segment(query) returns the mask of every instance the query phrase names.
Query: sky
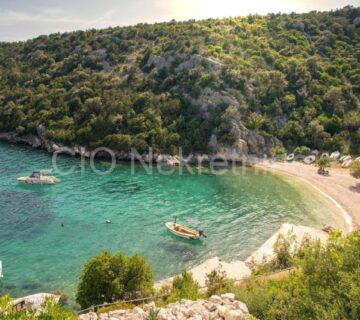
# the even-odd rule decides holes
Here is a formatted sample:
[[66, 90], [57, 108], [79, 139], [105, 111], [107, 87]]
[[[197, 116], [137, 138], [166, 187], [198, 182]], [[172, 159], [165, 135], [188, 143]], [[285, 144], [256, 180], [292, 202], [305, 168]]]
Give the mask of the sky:
[[19, 41], [45, 34], [78, 30], [85, 30], [93, 28], [105, 28], [111, 26], [123, 26], [146, 22], [150, 23], [174, 20], [181, 21], [191, 19], [218, 18], [233, 16], [244, 16], [251, 13], [266, 14], [270, 12], [276, 13], [305, 12], [316, 10], [320, 11], [341, 8], [347, 5], [360, 6], [360, 0], [244, 0], [120, 0], [10, 0], [0, 0], [0, 41]]

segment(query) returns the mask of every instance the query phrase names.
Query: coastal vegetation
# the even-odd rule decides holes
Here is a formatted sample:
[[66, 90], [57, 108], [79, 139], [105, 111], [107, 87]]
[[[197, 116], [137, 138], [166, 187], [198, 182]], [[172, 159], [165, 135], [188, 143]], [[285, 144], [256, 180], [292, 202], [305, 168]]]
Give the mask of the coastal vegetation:
[[311, 151], [310, 148], [309, 148], [305, 146], [299, 146], [294, 149], [294, 154], [297, 155], [302, 155], [306, 156], [310, 154]]
[[278, 280], [267, 280], [253, 276], [243, 282], [238, 286], [233, 286], [232, 290], [238, 299], [246, 303], [251, 314], [261, 319], [357, 319], [360, 311], [359, 295], [360, 287], [358, 279], [360, 270], [358, 262], [360, 258], [360, 231], [358, 230], [343, 238], [338, 232], [333, 232], [327, 244], [323, 245], [319, 242], [305, 241], [293, 251], [293, 240], [283, 237], [276, 243], [279, 249], [274, 260], [267, 263], [267, 267], [259, 266], [259, 270], [262, 275], [267, 272], [292, 267], [287, 277], [282, 277]]
[[360, 161], [355, 161], [352, 166], [350, 171], [351, 175], [355, 178], [360, 179]]
[[143, 151], [150, 145], [158, 152], [176, 153], [177, 147], [182, 146], [185, 152], [208, 151], [210, 138], [215, 134], [218, 143], [231, 146], [237, 137], [235, 129], [241, 124], [265, 138], [276, 137], [289, 149], [300, 145], [320, 149], [337, 149], [344, 152], [359, 153], [360, 139], [360, 109], [359, 104], [360, 82], [359, 48], [360, 36], [360, 8], [346, 7], [340, 10], [326, 12], [256, 15], [234, 18], [150, 24], [53, 34], [22, 42], [0, 44], [0, 131], [15, 132], [19, 135], [35, 134], [37, 126], [42, 125], [46, 128], [44, 133], [48, 139], [69, 145], [74, 143], [92, 147], [103, 145], [121, 151], [128, 151], [131, 146]]
[[281, 160], [285, 160], [285, 158], [287, 154], [284, 148], [280, 146], [276, 146], [270, 150], [270, 154], [273, 158]]
[[[337, 230], [332, 232], [327, 244], [305, 238], [301, 244], [297, 244], [295, 238], [290, 235], [280, 235], [274, 246], [275, 259], [256, 266], [251, 277], [237, 284], [227, 278], [225, 273], [217, 271], [211, 272], [207, 277], [208, 291], [200, 294], [197, 286], [193, 284], [185, 286], [190, 290], [184, 290], [180, 298], [189, 298], [200, 295], [205, 299], [215, 294], [219, 295], [225, 292], [232, 292], [236, 294], [236, 298], [246, 304], [250, 313], [259, 319], [269, 320], [286, 319], [357, 319], [360, 312], [360, 304], [359, 300], [360, 286], [358, 279], [360, 272], [359, 262], [360, 256], [360, 229], [346, 236], [342, 236]], [[266, 279], [267, 274], [283, 270], [290, 270], [278, 279]], [[178, 278], [188, 284], [190, 278], [183, 276]]]
[[[185, 271], [174, 279], [172, 286], [165, 286], [157, 292], [156, 304], [162, 306], [184, 299], [205, 299], [228, 292], [233, 292], [238, 300], [246, 303], [250, 313], [260, 319], [358, 319], [360, 308], [359, 296], [360, 286], [358, 279], [360, 275], [360, 268], [358, 262], [360, 258], [360, 229], [346, 236], [342, 236], [340, 232], [333, 231], [326, 244], [306, 238], [299, 245], [292, 235], [280, 235], [274, 245], [274, 259], [254, 266], [254, 272], [249, 278], [237, 283], [227, 278], [226, 273], [220, 270], [215, 270], [208, 274], [206, 282], [207, 290], [202, 290], [190, 273]], [[127, 257], [120, 253], [112, 255], [108, 252], [103, 253], [91, 259], [85, 264], [79, 286], [78, 298], [82, 307], [137, 297], [145, 297], [153, 294], [152, 272], [145, 259], [138, 256]], [[3, 319], [76, 319], [74, 314], [48, 299], [39, 314], [32, 310], [10, 313], [12, 305], [9, 296], [0, 298], [0, 314]], [[130, 308], [134, 305], [119, 302], [113, 306], [102, 308], [99, 312]], [[287, 269], [284, 277], [266, 279], [267, 274]], [[157, 316], [155, 308], [153, 316]]]
[[331, 161], [329, 157], [321, 157], [316, 161], [316, 165], [319, 167], [319, 172], [322, 173], [326, 172], [325, 171], [325, 168], [327, 168], [331, 166]]
[[76, 299], [80, 306], [84, 309], [90, 306], [108, 302], [108, 303], [120, 300], [128, 300], [151, 295], [153, 288], [153, 273], [145, 258], [138, 255], [128, 257], [121, 253], [112, 254], [106, 251], [92, 258], [84, 265], [81, 274], [81, 278], [78, 287]]
[[173, 280], [171, 291], [171, 293], [167, 301], [178, 301], [184, 299], [196, 300], [201, 297], [199, 284], [194, 280], [192, 274], [184, 270], [180, 275], [176, 276]]
[[37, 311], [33, 309], [28, 310], [24, 310], [13, 312], [12, 307], [13, 309], [12, 299], [8, 296], [0, 297], [0, 318], [3, 320], [76, 320], [77, 316], [73, 312], [63, 308], [54, 301], [48, 298], [42, 306], [41, 310]]

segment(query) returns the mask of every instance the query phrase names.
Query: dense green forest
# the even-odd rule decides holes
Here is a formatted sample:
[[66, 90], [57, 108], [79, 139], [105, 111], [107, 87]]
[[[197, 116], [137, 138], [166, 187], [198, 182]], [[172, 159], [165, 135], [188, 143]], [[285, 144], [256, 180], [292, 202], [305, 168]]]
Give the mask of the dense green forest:
[[340, 149], [345, 152], [360, 153], [360, 8], [347, 7], [334, 12], [312, 12], [304, 14], [270, 14], [266, 16], [251, 15], [247, 17], [152, 24], [55, 34], [17, 43], [0, 43], [0, 131], [15, 131], [19, 135], [36, 132], [38, 124], [45, 125], [48, 139], [70, 145], [75, 143], [95, 147], [101, 144], [125, 152], [132, 146], [144, 151], [149, 145], [159, 152], [175, 153], [180, 145], [187, 152], [210, 151], [208, 145], [211, 135], [215, 134], [219, 143], [231, 146], [235, 141], [234, 123], [239, 122], [264, 137], [276, 136], [289, 149], [299, 145], [326, 150]]

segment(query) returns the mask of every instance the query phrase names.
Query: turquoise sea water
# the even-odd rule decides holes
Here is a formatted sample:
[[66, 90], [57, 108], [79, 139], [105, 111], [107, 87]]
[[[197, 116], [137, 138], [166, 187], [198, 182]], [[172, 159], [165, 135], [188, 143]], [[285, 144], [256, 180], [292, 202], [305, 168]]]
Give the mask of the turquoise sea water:
[[[58, 166], [62, 171], [75, 167], [73, 175], [60, 176], [61, 182], [53, 186], [25, 186], [17, 183], [16, 178], [30, 174], [33, 169], [52, 168], [51, 156], [44, 152], [25, 147], [0, 143], [0, 258], [3, 262], [4, 278], [1, 282], [1, 291], [19, 296], [37, 292], [62, 291], [69, 295], [70, 302], [74, 302], [74, 295], [81, 268], [86, 260], [106, 249], [131, 254], [138, 253], [147, 257], [154, 271], [157, 280], [177, 273], [188, 267], [198, 264], [211, 257], [218, 256], [226, 260], [244, 259], [285, 222], [320, 227], [323, 223], [337, 225], [341, 224], [334, 209], [328, 201], [302, 185], [288, 179], [269, 174], [259, 173], [252, 169], [218, 176], [207, 173], [194, 175], [186, 173], [180, 175], [178, 169], [172, 175], [162, 175], [155, 170], [150, 176], [141, 166], [137, 166], [133, 175], [129, 163], [117, 164], [112, 174], [103, 176], [93, 172], [86, 161], [84, 171], [80, 167], [80, 159], [63, 156], [58, 159]], [[208, 238], [200, 242], [192, 242], [174, 237], [165, 228], [163, 223], [174, 220], [175, 215], [179, 222], [206, 230]], [[109, 163], [98, 163], [95, 167], [103, 170], [109, 168]], [[106, 219], [111, 219], [113, 224], [107, 224]]]

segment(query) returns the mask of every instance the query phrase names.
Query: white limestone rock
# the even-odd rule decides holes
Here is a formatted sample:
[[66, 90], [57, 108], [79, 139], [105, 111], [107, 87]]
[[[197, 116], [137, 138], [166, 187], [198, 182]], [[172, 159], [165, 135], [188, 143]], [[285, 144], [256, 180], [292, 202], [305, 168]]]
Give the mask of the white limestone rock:
[[220, 305], [222, 304], [222, 300], [220, 296], [214, 295], [210, 297], [209, 300], [211, 302], [215, 304], [220, 304]]
[[118, 310], [98, 315], [91, 313], [79, 316], [79, 320], [144, 320], [148, 319], [151, 308], [158, 311], [157, 320], [183, 320], [187, 319], [198, 320], [208, 319], [217, 320], [246, 320], [250, 318], [245, 304], [239, 301], [235, 300], [235, 295], [231, 293], [227, 293], [220, 296], [213, 295], [209, 300], [204, 300], [200, 299], [196, 301], [186, 300], [182, 300], [179, 302], [169, 304], [163, 308], [157, 309], [154, 303], [150, 303], [141, 307], [137, 306], [129, 310]]
[[243, 320], [247, 319], [247, 318], [241, 310], [229, 310], [225, 315], [224, 319], [227, 320]]

